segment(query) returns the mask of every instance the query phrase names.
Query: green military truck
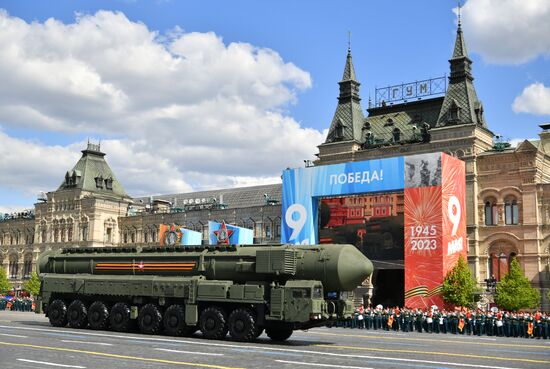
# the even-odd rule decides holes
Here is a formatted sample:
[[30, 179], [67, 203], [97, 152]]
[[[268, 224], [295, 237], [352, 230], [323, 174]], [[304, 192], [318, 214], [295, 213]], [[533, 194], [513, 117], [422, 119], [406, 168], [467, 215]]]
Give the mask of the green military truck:
[[243, 246], [71, 248], [45, 252], [38, 259], [38, 271], [41, 277], [41, 287], [36, 306], [36, 313], [45, 313], [52, 325], [58, 327], [68, 325], [73, 328], [110, 329], [116, 331], [128, 331], [137, 326], [142, 333], [151, 334], [188, 335], [200, 330], [206, 339], [222, 339], [229, 333], [234, 340], [249, 341], [256, 339], [264, 331], [273, 340], [281, 341], [289, 338], [294, 330], [311, 328], [325, 324], [329, 321], [350, 316], [353, 312], [353, 290], [373, 272], [372, 263], [353, 246], [328, 244], [307, 246], [279, 245]]

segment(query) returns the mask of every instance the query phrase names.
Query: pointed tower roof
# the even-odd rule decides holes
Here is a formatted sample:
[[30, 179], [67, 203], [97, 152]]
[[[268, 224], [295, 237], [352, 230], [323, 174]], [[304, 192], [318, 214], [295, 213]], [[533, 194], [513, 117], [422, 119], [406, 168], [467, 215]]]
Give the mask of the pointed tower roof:
[[362, 132], [362, 128], [364, 120], [363, 112], [360, 103], [359, 89], [360, 83], [357, 81], [352, 59], [351, 48], [348, 48], [347, 56], [342, 79], [339, 83], [340, 87], [340, 93], [338, 99], [338, 103], [325, 143], [354, 140], [360, 143]]
[[347, 52], [346, 62], [343, 75], [342, 77], [342, 81], [354, 80], [355, 81], [356, 80], [356, 76], [352, 60], [351, 51], [350, 47], [349, 49], [348, 47], [348, 54]]
[[456, 38], [455, 43], [453, 54], [451, 59], [455, 59], [465, 57], [469, 56], [468, 55], [466, 47], [464, 40], [460, 18], [459, 19]]
[[483, 107], [481, 102], [478, 98], [476, 92], [473, 82], [474, 78], [472, 74], [472, 61], [468, 56], [467, 50], [462, 30], [461, 20], [459, 15], [459, 20], [454, 48], [452, 56], [449, 61], [450, 67], [449, 85], [447, 90], [437, 122], [437, 126], [442, 126], [462, 124], [475, 124], [487, 128], [483, 115]]
[[87, 149], [82, 151], [82, 156], [73, 168], [65, 174], [65, 178], [58, 190], [76, 189], [122, 198], [130, 198], [120, 184], [105, 159], [105, 153], [100, 151], [100, 145], [93, 144], [88, 142]]

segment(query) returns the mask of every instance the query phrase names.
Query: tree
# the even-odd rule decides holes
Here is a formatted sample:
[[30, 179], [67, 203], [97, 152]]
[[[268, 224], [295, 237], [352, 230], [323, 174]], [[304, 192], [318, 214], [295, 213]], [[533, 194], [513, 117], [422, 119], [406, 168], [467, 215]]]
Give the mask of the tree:
[[39, 294], [40, 288], [40, 279], [37, 273], [33, 271], [31, 274], [31, 278], [24, 283], [22, 289], [27, 292], [31, 294], [32, 296], [36, 296]]
[[510, 265], [509, 271], [497, 285], [495, 297], [495, 301], [499, 307], [507, 310], [514, 311], [527, 308], [533, 308], [539, 305], [540, 301], [540, 292], [532, 287], [527, 277], [525, 277], [517, 260], [513, 259]]
[[12, 285], [7, 276], [6, 270], [2, 267], [0, 267], [0, 294], [7, 294], [7, 292], [11, 291], [12, 287]]
[[442, 293], [443, 300], [448, 304], [459, 306], [470, 306], [474, 301], [474, 294], [477, 289], [476, 283], [464, 258], [461, 255], [455, 265], [447, 274], [443, 282]]

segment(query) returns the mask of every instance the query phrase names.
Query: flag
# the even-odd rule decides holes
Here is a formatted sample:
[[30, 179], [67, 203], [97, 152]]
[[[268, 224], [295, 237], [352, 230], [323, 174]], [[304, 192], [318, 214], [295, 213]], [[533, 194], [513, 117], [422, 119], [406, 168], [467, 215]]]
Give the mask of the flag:
[[458, 325], [459, 330], [462, 332], [463, 328], [464, 328], [465, 322], [463, 318], [460, 318]]
[[159, 227], [159, 240], [160, 246], [171, 246], [202, 245], [202, 233], [200, 232], [190, 230], [183, 227], [179, 225], [173, 224], [169, 225], [165, 224], [161, 224]]
[[393, 315], [390, 315], [388, 318], [388, 319], [387, 323], [389, 327], [392, 327], [393, 323]]
[[220, 223], [212, 221], [209, 221], [209, 235], [210, 245], [220, 245], [253, 244], [253, 230], [232, 225], [228, 224], [224, 222]]
[[527, 333], [530, 335], [534, 334], [533, 333], [533, 322], [528, 322]]

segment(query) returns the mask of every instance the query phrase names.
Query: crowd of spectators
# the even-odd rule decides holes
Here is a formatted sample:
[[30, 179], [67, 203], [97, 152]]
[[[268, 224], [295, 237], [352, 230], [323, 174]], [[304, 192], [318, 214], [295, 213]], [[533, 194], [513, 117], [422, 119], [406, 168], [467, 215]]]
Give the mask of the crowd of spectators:
[[359, 306], [351, 319], [339, 321], [334, 325], [341, 327], [374, 330], [378, 330], [426, 333], [433, 334], [449, 334], [497, 336], [545, 339], [550, 339], [550, 315], [542, 311], [529, 312], [510, 312], [493, 307], [487, 311], [480, 309], [475, 310], [464, 308], [452, 310], [440, 309], [435, 305], [427, 309], [393, 308], [384, 308], [379, 305], [375, 307], [367, 307]]

